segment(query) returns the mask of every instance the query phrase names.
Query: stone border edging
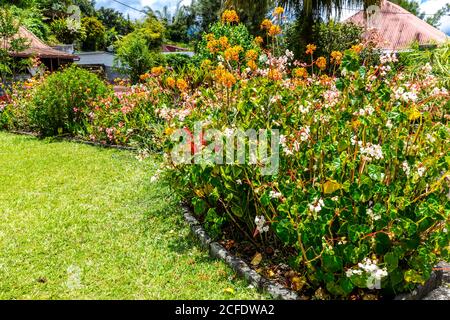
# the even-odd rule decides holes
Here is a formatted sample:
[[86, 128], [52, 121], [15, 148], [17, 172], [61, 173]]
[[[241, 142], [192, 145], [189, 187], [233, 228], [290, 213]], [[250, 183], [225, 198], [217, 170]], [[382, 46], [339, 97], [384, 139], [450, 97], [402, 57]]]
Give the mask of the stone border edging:
[[259, 291], [269, 293], [274, 299], [283, 300], [298, 300], [299, 296], [293, 291], [263, 277], [249, 267], [247, 263], [233, 255], [220, 244], [212, 240], [195, 217], [191, 214], [191, 210], [185, 205], [182, 205], [183, 214], [186, 221], [189, 225], [192, 231], [197, 237], [204, 248], [208, 249], [211, 256], [222, 260], [236, 272], [240, 276], [244, 278]]

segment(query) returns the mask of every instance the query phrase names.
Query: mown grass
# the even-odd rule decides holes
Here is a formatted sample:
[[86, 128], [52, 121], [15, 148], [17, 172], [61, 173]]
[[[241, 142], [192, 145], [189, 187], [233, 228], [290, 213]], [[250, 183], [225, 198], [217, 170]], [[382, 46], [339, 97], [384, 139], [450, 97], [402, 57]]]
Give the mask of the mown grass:
[[262, 298], [243, 281], [233, 279], [233, 272], [221, 262], [210, 259], [207, 253], [198, 247], [195, 239], [191, 236], [180, 215], [177, 199], [163, 182], [151, 183], [150, 178], [158, 167], [156, 157], [143, 162], [137, 161], [132, 153], [98, 148], [74, 143], [42, 141], [29, 137], [0, 133], [0, 299], [233, 299]]

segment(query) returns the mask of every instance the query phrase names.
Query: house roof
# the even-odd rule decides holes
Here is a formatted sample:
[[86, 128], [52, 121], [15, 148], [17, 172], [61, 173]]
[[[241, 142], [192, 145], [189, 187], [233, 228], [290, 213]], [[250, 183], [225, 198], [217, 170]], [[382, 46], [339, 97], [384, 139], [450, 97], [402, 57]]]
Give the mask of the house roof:
[[383, 39], [379, 44], [379, 48], [391, 50], [400, 50], [408, 48], [412, 43], [417, 41], [422, 45], [433, 43], [440, 43], [445, 42], [449, 39], [447, 35], [398, 5], [388, 1], [383, 0], [379, 12], [372, 15], [369, 14], [369, 19], [365, 19], [364, 10], [360, 11], [346, 20], [346, 22], [351, 22], [364, 27], [369, 28], [376, 29], [378, 34]]
[[42, 41], [35, 35], [30, 31], [24, 27], [20, 26], [18, 34], [18, 37], [24, 38], [29, 41], [29, 48], [21, 52], [15, 53], [11, 53], [12, 56], [21, 57], [28, 57], [35, 56], [41, 58], [55, 58], [70, 60], [77, 60], [78, 56], [54, 49], [47, 45]]

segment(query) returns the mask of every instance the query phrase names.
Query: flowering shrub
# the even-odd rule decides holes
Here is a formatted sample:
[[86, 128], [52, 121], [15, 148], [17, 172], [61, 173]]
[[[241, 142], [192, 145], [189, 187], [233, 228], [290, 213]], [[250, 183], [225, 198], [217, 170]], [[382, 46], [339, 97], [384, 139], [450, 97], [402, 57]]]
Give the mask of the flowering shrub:
[[72, 66], [60, 72], [52, 74], [46, 78], [32, 90], [30, 113], [30, 123], [44, 135], [49, 135], [67, 133], [76, 133], [83, 130], [82, 124], [83, 120], [79, 115], [78, 111], [84, 109], [88, 104], [90, 100], [104, 96], [111, 90], [108, 86], [95, 75], [85, 70]]
[[[448, 106], [449, 94], [427, 66], [415, 77], [396, 69], [396, 56], [382, 55], [380, 65], [366, 66], [360, 56], [363, 47], [357, 45], [344, 53], [334, 52], [332, 57], [314, 57], [315, 45], [307, 48], [311, 61], [307, 63], [293, 61], [289, 52], [280, 57], [257, 51], [259, 65], [254, 69], [245, 66], [246, 50], [214, 52], [220, 58], [212, 59], [208, 67], [212, 70], [214, 82], [204, 87], [185, 91], [182, 104], [179, 100], [169, 108], [160, 109], [159, 116], [167, 121], [167, 175], [182, 194], [191, 199], [196, 213], [216, 229], [225, 223], [229, 223], [245, 235], [267, 245], [277, 239], [296, 252], [289, 263], [305, 276], [312, 288], [323, 286], [335, 296], [348, 296], [358, 288], [383, 289], [386, 294], [408, 290], [427, 280], [435, 263], [440, 259], [449, 259], [449, 168], [450, 160], [449, 147]], [[279, 168], [275, 174], [264, 175], [263, 168], [267, 161], [260, 153], [253, 163], [247, 156], [245, 163], [220, 164], [212, 160], [224, 149], [210, 144], [212, 140], [206, 133], [214, 128], [224, 142], [239, 129], [244, 130], [279, 129]], [[172, 150], [176, 143], [168, 137], [176, 128], [183, 128], [188, 153], [199, 158], [201, 162], [174, 163]], [[332, 76], [321, 72], [330, 63], [336, 64]], [[209, 51], [212, 38], [204, 43], [203, 53]], [[202, 128], [197, 136], [195, 128], [200, 120]], [[252, 147], [244, 141], [248, 150]]]
[[90, 140], [96, 142], [123, 145], [136, 145], [144, 148], [156, 150], [159, 143], [153, 139], [153, 133], [158, 124], [152, 104], [160, 92], [151, 91], [149, 86], [139, 85], [130, 87], [130, 91], [111, 94], [101, 98], [91, 101], [85, 108], [77, 110], [81, 119], [85, 119], [82, 126], [85, 128], [85, 134]]

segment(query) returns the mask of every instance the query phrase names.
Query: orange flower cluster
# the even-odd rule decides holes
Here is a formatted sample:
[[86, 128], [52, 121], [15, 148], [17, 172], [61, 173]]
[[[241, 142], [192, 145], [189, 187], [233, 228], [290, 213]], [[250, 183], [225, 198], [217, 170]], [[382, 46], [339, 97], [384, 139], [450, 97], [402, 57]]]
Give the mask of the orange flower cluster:
[[306, 47], [306, 54], [313, 55], [317, 48], [316, 45], [312, 44], [308, 44]]
[[228, 88], [231, 88], [236, 82], [237, 81], [234, 75], [228, 71], [223, 66], [219, 66], [214, 72], [215, 77], [217, 81], [217, 82], [223, 85]]
[[308, 73], [306, 69], [304, 68], [295, 68], [292, 73], [292, 75], [296, 78], [306, 78], [308, 77]]
[[262, 37], [260, 36], [256, 36], [254, 40], [257, 45], [259, 45], [263, 44], [264, 41]]
[[280, 26], [278, 25], [272, 25], [269, 30], [268, 33], [269, 36], [274, 37], [281, 34], [282, 32], [282, 30]]
[[164, 67], [160, 66], [156, 67], [154, 67], [151, 69], [151, 73], [156, 76], [158, 76], [164, 73], [165, 70]]
[[281, 7], [277, 7], [274, 9], [273, 16], [279, 17], [277, 16], [281, 16], [284, 12], [284, 9]]
[[354, 53], [358, 54], [362, 51], [363, 47], [363, 45], [361, 44], [357, 44], [359, 45], [354, 45], [351, 47], [351, 51], [356, 52]]
[[207, 46], [208, 50], [212, 53], [216, 53], [222, 50], [227, 50], [230, 46], [228, 38], [225, 36], [220, 37], [217, 41], [212, 34], [208, 34], [206, 37], [207, 42], [208, 40]]
[[140, 76], [140, 80], [144, 81], [152, 76], [148, 73], [146, 73]]
[[178, 79], [176, 83], [177, 87], [180, 91], [186, 91], [188, 87], [188, 86], [187, 82], [183, 79]]
[[331, 54], [331, 62], [337, 64], [337, 65], [341, 64], [343, 55], [340, 51], [333, 51]]
[[166, 85], [171, 88], [174, 88], [176, 84], [176, 80], [174, 78], [170, 77], [169, 76], [166, 80]]
[[224, 53], [224, 56], [227, 61], [239, 61], [239, 55], [244, 49], [240, 45], [236, 46], [226, 49]]
[[253, 70], [253, 71], [257, 69], [258, 67], [255, 61], [253, 60], [251, 60], [247, 62], [247, 66], [252, 70]]
[[246, 60], [249, 61], [253, 60], [254, 61], [258, 59], [258, 52], [255, 50], [251, 49], [246, 52]]
[[277, 81], [282, 80], [282, 73], [277, 69], [270, 69], [268, 73], [268, 78], [274, 81]]
[[273, 23], [268, 19], [264, 19], [262, 23], [261, 24], [261, 29], [264, 30], [269, 30], [273, 25]]
[[227, 23], [231, 23], [235, 22], [238, 23], [239, 21], [239, 17], [235, 10], [225, 10], [222, 15], [222, 22]]
[[319, 57], [316, 61], [315, 63], [319, 69], [324, 70], [325, 70], [327, 65], [327, 61], [325, 57]]

